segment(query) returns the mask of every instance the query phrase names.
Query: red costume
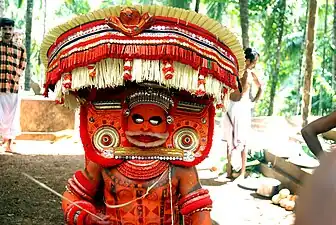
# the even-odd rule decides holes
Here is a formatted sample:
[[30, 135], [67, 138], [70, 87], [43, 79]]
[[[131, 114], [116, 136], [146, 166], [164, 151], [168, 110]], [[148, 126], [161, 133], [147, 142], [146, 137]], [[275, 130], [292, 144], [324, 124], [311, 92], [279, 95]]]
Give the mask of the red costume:
[[[67, 224], [166, 225], [189, 224], [206, 225], [211, 224], [210, 213], [212, 203], [208, 191], [202, 188], [199, 182], [195, 166], [207, 157], [211, 146], [214, 127], [215, 103], [220, 107], [225, 93], [236, 88], [236, 81], [240, 72], [238, 68], [244, 68], [244, 54], [236, 37], [218, 23], [197, 13], [175, 8], [154, 6], [133, 8], [112, 7], [81, 16], [52, 30], [45, 39], [42, 46], [43, 59], [48, 67], [46, 87], [55, 87], [58, 102], [71, 107], [80, 106], [80, 130], [86, 158], [85, 170], [76, 172], [69, 180], [64, 196], [74, 202], [64, 201], [62, 205]], [[99, 215], [100, 219], [92, 215]]]

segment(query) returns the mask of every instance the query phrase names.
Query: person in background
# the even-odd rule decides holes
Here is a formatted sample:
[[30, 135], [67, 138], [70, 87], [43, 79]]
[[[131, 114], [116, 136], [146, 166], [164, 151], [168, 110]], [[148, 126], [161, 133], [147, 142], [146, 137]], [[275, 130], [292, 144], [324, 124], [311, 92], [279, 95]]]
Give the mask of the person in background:
[[[246, 147], [247, 141], [251, 126], [251, 110], [252, 102], [256, 102], [260, 97], [262, 92], [261, 85], [257, 76], [253, 71], [259, 58], [259, 53], [255, 50], [251, 48], [247, 48], [245, 51], [245, 65], [246, 65], [244, 74], [240, 81], [242, 89], [234, 91], [230, 95], [230, 102], [223, 119], [224, 135], [224, 139], [227, 143], [227, 154], [228, 162], [226, 167], [227, 173], [227, 177], [232, 178], [232, 170], [239, 171], [240, 169], [240, 177], [245, 179], [246, 162], [247, 158]], [[250, 95], [250, 89], [254, 83], [258, 90], [255, 96], [251, 98]]]
[[323, 151], [321, 144], [318, 139], [318, 135], [325, 132], [329, 131], [334, 128], [336, 127], [336, 111], [335, 111], [330, 114], [326, 116], [324, 116], [310, 123], [303, 128], [302, 128], [301, 132], [302, 136], [307, 144], [309, 148], [316, 157], [319, 157]]
[[20, 119], [19, 98], [18, 94], [20, 77], [21, 77], [26, 66], [26, 52], [24, 46], [13, 41], [14, 31], [14, 20], [6, 18], [2, 18], [0, 22], [2, 38], [0, 42], [0, 135], [3, 140], [2, 145], [5, 145], [5, 152], [12, 153], [11, 145], [13, 140], [20, 132]]
[[301, 133], [308, 146], [315, 156], [320, 159], [320, 166], [315, 170], [313, 175], [304, 182], [299, 194], [299, 198], [296, 209], [296, 218], [295, 225], [313, 225], [317, 224], [322, 225], [330, 225], [335, 224], [336, 219], [336, 215], [334, 212], [336, 205], [336, 182], [334, 172], [336, 168], [336, 156], [335, 145], [332, 146], [330, 153], [325, 154], [318, 138], [319, 134], [329, 131], [336, 127], [336, 110], [330, 114], [322, 117], [310, 123], [301, 129]]
[[336, 221], [336, 215], [335, 211], [336, 205], [336, 181], [335, 177], [336, 163], [336, 152], [334, 147], [330, 153], [324, 154], [320, 154], [320, 166], [314, 171], [313, 175], [303, 182], [303, 185], [299, 193], [299, 196], [296, 207], [296, 216], [295, 225], [334, 225]]

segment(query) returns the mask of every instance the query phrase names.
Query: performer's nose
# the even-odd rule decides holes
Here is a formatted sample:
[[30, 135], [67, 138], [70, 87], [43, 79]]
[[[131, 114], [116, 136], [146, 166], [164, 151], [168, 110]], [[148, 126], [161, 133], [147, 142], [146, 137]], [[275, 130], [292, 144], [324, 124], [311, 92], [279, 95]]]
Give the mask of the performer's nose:
[[148, 121], [144, 121], [143, 125], [141, 129], [141, 131], [146, 132], [150, 131], [149, 130], [149, 125]]

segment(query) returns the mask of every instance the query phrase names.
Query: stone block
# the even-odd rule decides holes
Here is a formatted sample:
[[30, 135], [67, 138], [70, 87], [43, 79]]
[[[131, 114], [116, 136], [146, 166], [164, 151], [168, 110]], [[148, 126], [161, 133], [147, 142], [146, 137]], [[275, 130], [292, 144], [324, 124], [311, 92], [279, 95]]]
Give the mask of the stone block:
[[65, 130], [74, 129], [75, 123], [75, 111], [66, 108], [60, 105], [56, 104], [54, 100], [48, 99], [41, 96], [33, 96], [31, 97], [23, 97], [21, 101], [21, 108], [20, 119], [21, 129], [23, 133], [28, 132], [55, 132]]

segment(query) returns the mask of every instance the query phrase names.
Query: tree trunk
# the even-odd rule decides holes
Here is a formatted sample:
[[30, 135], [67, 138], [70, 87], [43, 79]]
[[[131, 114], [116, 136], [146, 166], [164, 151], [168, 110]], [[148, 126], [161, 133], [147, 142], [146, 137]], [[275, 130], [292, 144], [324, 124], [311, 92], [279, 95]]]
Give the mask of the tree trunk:
[[34, 0], [27, 0], [26, 17], [26, 32], [25, 30], [26, 37], [25, 44], [27, 56], [27, 66], [25, 70], [25, 85], [24, 89], [27, 91], [31, 90], [30, 89], [30, 81], [31, 77], [30, 70], [30, 64], [31, 46], [31, 40], [32, 22], [33, 6]]
[[317, 0], [310, 0], [308, 21], [306, 47], [306, 60], [305, 65], [304, 82], [303, 99], [303, 103], [302, 120], [303, 118], [302, 126], [306, 126], [308, 123], [308, 116], [310, 115], [311, 107], [311, 95], [310, 95], [312, 83], [313, 55], [314, 46], [315, 32], [315, 27], [317, 8]]
[[[336, 54], [334, 50], [333, 59], [333, 69], [332, 84], [333, 90], [336, 90]], [[334, 0], [334, 10], [333, 27], [333, 45], [335, 48], [336, 44], [336, 0]], [[333, 103], [333, 110], [336, 110], [336, 103], [334, 100]]]
[[284, 30], [285, 15], [286, 9], [286, 0], [282, 0], [281, 13], [279, 19], [279, 30], [278, 39], [276, 56], [276, 60], [273, 77], [271, 81], [270, 99], [269, 103], [270, 101], [268, 112], [268, 116], [272, 116], [274, 111], [274, 101], [276, 90], [278, 84], [280, 67], [281, 53], [281, 49], [282, 41]]
[[197, 12], [198, 14], [200, 5], [200, 0], [196, 0], [195, 8], [195, 12]]
[[5, 13], [5, 0], [0, 0], [0, 18], [3, 17], [4, 17]]
[[[47, 0], [43, 0], [43, 37], [44, 37], [46, 33], [46, 29], [47, 13]], [[40, 87], [43, 87], [44, 81], [45, 83], [45, 78], [44, 73], [45, 75], [45, 70], [44, 66], [40, 66], [41, 70], [39, 82]], [[42, 65], [40, 51], [39, 53], [39, 60], [38, 60], [40, 65]]]
[[249, 47], [249, 36], [248, 32], [249, 24], [249, 19], [248, 4], [248, 0], [239, 0], [240, 10], [240, 18], [242, 33], [243, 48], [245, 49], [245, 48]]
[[[303, 65], [303, 61], [304, 57], [301, 57], [300, 60], [300, 64], [298, 77], [297, 90], [297, 104], [296, 115], [299, 115], [301, 112], [301, 104], [302, 106], [301, 97], [302, 99], [301, 89], [303, 85], [303, 77], [302, 73]], [[304, 56], [305, 51], [306, 35], [308, 18], [309, 6], [309, 2], [307, 2], [306, 14], [305, 19], [305, 25], [303, 35], [303, 40], [301, 48], [302, 56]]]
[[[322, 63], [322, 75], [321, 73], [322, 78], [324, 78], [325, 72], [326, 63], [325, 65], [326, 46], [325, 39], [323, 41], [323, 46]], [[323, 96], [323, 92], [324, 90], [322, 85], [320, 86], [319, 95], [319, 114], [317, 114], [322, 116], [323, 112], [323, 102], [322, 100]], [[328, 13], [328, 0], [326, 0], [326, 6], [324, 26], [324, 37], [328, 36], [327, 35], [327, 31]]]

